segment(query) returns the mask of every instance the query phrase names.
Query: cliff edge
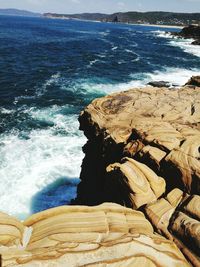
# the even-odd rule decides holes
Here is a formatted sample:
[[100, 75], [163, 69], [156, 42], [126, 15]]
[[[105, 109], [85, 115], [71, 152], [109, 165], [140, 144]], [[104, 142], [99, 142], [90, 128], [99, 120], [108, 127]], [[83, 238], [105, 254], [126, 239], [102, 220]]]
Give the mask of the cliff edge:
[[4, 213], [0, 213], [0, 254], [2, 258], [2, 266], [10, 267], [15, 266], [28, 267], [41, 266], [70, 267], [93, 266], [105, 267], [164, 266], [168, 267], [183, 266], [200, 266], [200, 154], [200, 87], [192, 82], [179, 89], [157, 88], [153, 87], [139, 88], [106, 96], [93, 101], [80, 115], [80, 127], [88, 138], [88, 142], [83, 148], [85, 155], [83, 162], [77, 198], [71, 206], [63, 206], [44, 211], [33, 215], [22, 222]]

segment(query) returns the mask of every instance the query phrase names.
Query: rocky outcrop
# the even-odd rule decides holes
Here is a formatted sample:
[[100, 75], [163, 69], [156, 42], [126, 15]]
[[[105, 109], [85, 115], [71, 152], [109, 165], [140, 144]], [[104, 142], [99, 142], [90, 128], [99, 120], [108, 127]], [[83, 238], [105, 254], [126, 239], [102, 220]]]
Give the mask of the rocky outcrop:
[[157, 232], [177, 244], [180, 249], [194, 266], [200, 266], [199, 253], [199, 232], [200, 222], [199, 218], [200, 168], [200, 91], [198, 86], [187, 85], [180, 89], [155, 88], [151, 87], [134, 89], [125, 92], [117, 93], [95, 100], [83, 111], [80, 117], [80, 127], [88, 138], [88, 142], [84, 148], [85, 156], [82, 167], [81, 182], [78, 188], [78, 196], [75, 203], [82, 203], [90, 205], [97, 204], [107, 201], [112, 202], [143, 211]]
[[196, 40], [191, 43], [194, 45], [199, 45], [200, 43], [200, 26], [190, 25], [185, 27], [181, 30], [181, 31], [177, 33], [178, 32], [173, 32], [172, 35], [182, 38], [189, 39], [194, 39]]
[[158, 232], [171, 240], [177, 244], [180, 249], [190, 261], [194, 266], [199, 266], [200, 262], [200, 253], [199, 255], [200, 247], [200, 237], [199, 233], [200, 229], [200, 218], [199, 214], [200, 210], [200, 197], [197, 195], [189, 196], [188, 194], [184, 194], [181, 190], [177, 189], [173, 189], [165, 198], [162, 198], [155, 202], [146, 206], [145, 208], [145, 212], [147, 216]]
[[[156, 88], [148, 87], [141, 89], [135, 89], [124, 92], [118, 93], [95, 100], [83, 111], [80, 117], [80, 127], [88, 138], [88, 142], [84, 148], [84, 151], [86, 155], [82, 165], [81, 182], [78, 188], [78, 196], [76, 203], [86, 204], [88, 205], [99, 204], [105, 201], [114, 201], [120, 204], [127, 203], [129, 207], [135, 206], [139, 207], [142, 203], [136, 205], [132, 197], [137, 191], [135, 181], [139, 183], [139, 179], [144, 182], [150, 192], [153, 192], [148, 175], [145, 179], [143, 173], [138, 174], [137, 168], [133, 166], [133, 171], [129, 168], [125, 176], [124, 166], [121, 162], [123, 157], [128, 157], [134, 159], [134, 164], [139, 166], [139, 162], [143, 163], [151, 169], [156, 175], [165, 179], [167, 193], [174, 188], [179, 188], [185, 192], [193, 194], [200, 194], [200, 153], [199, 149], [200, 145], [200, 91], [198, 87], [193, 88], [185, 87], [178, 89]], [[152, 193], [152, 197], [148, 196], [149, 200], [144, 200], [145, 204], [159, 197]], [[166, 190], [160, 186], [161, 194]], [[121, 183], [127, 186], [118, 187]], [[111, 177], [113, 172], [116, 179]], [[109, 164], [115, 164], [108, 168]], [[120, 198], [118, 193], [120, 189]], [[112, 183], [108, 182], [112, 179]]]
[[78, 187], [78, 197], [71, 206], [63, 206], [44, 211], [33, 215], [23, 222], [19, 221], [4, 213], [0, 213], [0, 254], [5, 267], [19, 266], [24, 267], [43, 266], [68, 267], [95, 266], [122, 267], [147, 266], [200, 266], [200, 195], [200, 91], [198, 86], [187, 85], [179, 89], [155, 88], [151, 87], [134, 89], [100, 98], [93, 101], [82, 113], [80, 117], [80, 126], [89, 140], [83, 149], [85, 156], [82, 166], [81, 177], [81, 182]]
[[200, 87], [200, 76], [192, 76], [188, 82], [187, 81], [186, 86], [193, 86]]
[[152, 81], [147, 84], [150, 85], [154, 87], [162, 87], [160, 88], [165, 87], [170, 87], [170, 83], [166, 81]]
[[[154, 201], [158, 199], [165, 191], [165, 182], [163, 178], [157, 176], [155, 172], [152, 171], [149, 167], [130, 158], [125, 158], [122, 164], [118, 163], [113, 164], [107, 167], [107, 171], [109, 174], [107, 177], [106, 188], [112, 188], [113, 186], [113, 191], [116, 190], [126, 205], [134, 209], [137, 209], [146, 204]], [[111, 201], [118, 202], [114, 199], [111, 199]], [[109, 191], [107, 198], [109, 198]]]
[[1, 241], [0, 244], [0, 252], [2, 256], [3, 266], [27, 266], [31, 267], [36, 266], [74, 267], [89, 266], [106, 266], [115, 267], [128, 266], [135, 267], [140, 265], [144, 266], [190, 266], [182, 254], [174, 243], [154, 233], [151, 225], [141, 212], [136, 211], [114, 204], [108, 204], [104, 204], [96, 207], [72, 206], [64, 206], [48, 210], [34, 215], [27, 219], [24, 223], [18, 222], [14, 219], [8, 216], [4, 219], [5, 215], [0, 214], [0, 221], [5, 229], [17, 224], [20, 230], [25, 229], [21, 236], [20, 244], [10, 247]]

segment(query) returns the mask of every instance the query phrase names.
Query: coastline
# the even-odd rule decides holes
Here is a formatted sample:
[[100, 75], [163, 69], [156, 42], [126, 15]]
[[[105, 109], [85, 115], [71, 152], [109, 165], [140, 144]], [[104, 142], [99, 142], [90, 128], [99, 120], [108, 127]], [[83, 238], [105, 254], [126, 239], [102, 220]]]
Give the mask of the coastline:
[[150, 24], [130, 24], [133, 25], [137, 25], [146, 26], [153, 27], [168, 28], [183, 29], [184, 27], [185, 26], [180, 26], [176, 25], [178, 26], [174, 25], [164, 25]]
[[92, 20], [82, 19], [74, 18], [58, 17], [54, 17], [50, 16], [48, 17], [44, 17], [42, 18], [54, 19], [67, 20], [71, 20], [87, 22], [103, 23], [107, 23], [122, 24], [128, 25], [141, 26], [157, 27], [164, 28], [173, 28], [182, 29], [186, 26], [167, 25], [153, 24], [147, 24], [131, 23], [119, 22], [117, 23], [109, 21], [108, 22], [96, 20]]

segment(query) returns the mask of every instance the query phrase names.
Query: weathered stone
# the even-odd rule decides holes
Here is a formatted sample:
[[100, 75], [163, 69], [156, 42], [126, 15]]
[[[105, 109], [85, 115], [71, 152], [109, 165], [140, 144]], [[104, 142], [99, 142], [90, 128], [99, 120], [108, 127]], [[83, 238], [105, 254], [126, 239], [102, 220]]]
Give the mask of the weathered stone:
[[[108, 175], [107, 180], [106, 187], [110, 181], [110, 185], [118, 183], [118, 186], [116, 186], [116, 189], [113, 188], [117, 193], [124, 188], [124, 193], [120, 193], [120, 197], [123, 201], [123, 195], [130, 199], [130, 207], [137, 209], [145, 204], [150, 203], [156, 200], [165, 192], [165, 182], [163, 178], [159, 177], [148, 167], [146, 165], [129, 158], [125, 158], [123, 164], [116, 163], [109, 166], [107, 170], [110, 175]], [[111, 180], [109, 179], [111, 175]], [[116, 180], [115, 182], [112, 180]]]
[[[145, 164], [166, 180], [167, 188], [168, 192], [175, 188], [179, 188], [190, 193], [200, 194], [200, 164], [199, 160], [200, 156], [199, 148], [200, 132], [199, 128], [200, 116], [200, 91], [198, 87], [192, 89], [187, 86], [179, 89], [156, 88], [148, 87], [140, 89], [134, 89], [127, 91], [110, 95], [94, 100], [82, 113], [80, 117], [80, 128], [84, 131], [90, 142], [92, 141], [94, 146], [101, 147], [100, 158], [97, 167], [104, 171], [99, 175], [95, 170], [90, 173], [91, 166], [83, 164], [87, 171], [81, 175], [81, 182], [78, 191], [78, 200], [81, 193], [81, 187], [85, 190], [84, 195], [87, 200], [87, 193], [88, 181], [94, 180], [105, 185], [106, 177], [106, 167], [114, 162], [119, 162], [125, 155], [133, 158]], [[91, 191], [98, 195], [98, 188], [90, 187]], [[101, 201], [99, 202], [107, 200], [101, 192]], [[104, 191], [105, 186], [100, 186]], [[112, 201], [112, 198], [108, 200]]]
[[189, 81], [184, 85], [188, 86], [192, 85], [190, 86], [195, 86], [200, 87], [200, 76], [192, 76]]
[[178, 37], [188, 39], [194, 39], [196, 40], [192, 42], [192, 44], [197, 45], [199, 45], [200, 43], [199, 41], [200, 37], [200, 26], [192, 25], [190, 25], [185, 27], [179, 32], [172, 32], [171, 34]]
[[170, 83], [165, 81], [152, 81], [147, 84], [154, 87], [170, 87]]
[[27, 227], [22, 239], [28, 241], [24, 247], [17, 246], [10, 248], [6, 246], [0, 246], [0, 252], [2, 256], [3, 266], [7, 267], [16, 266], [26, 267], [40, 266], [47, 267], [51, 266], [60, 267], [67, 267], [96, 266], [138, 266], [137, 263], [142, 263], [142, 266], [189, 266], [183, 255], [173, 243], [158, 235], [154, 234], [151, 224], [145, 219], [144, 215], [140, 212], [129, 209], [116, 204], [109, 203], [94, 207], [76, 206], [64, 206], [48, 210], [35, 214], [26, 220], [23, 224], [18, 222], [19, 225]]

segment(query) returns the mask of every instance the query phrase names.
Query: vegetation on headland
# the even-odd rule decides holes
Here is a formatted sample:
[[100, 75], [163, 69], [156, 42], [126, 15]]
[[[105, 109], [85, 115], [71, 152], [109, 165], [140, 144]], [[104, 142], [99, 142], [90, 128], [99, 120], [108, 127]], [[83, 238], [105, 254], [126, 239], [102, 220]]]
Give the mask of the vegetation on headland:
[[66, 14], [46, 13], [42, 15], [45, 17], [53, 18], [70, 19], [78, 19], [95, 21], [108, 22], [134, 23], [139, 24], [147, 24], [170, 25], [178, 25], [199, 24], [200, 22], [200, 13], [184, 13], [162, 12], [119, 12], [117, 13], [109, 14], [93, 13], [71, 14]]

